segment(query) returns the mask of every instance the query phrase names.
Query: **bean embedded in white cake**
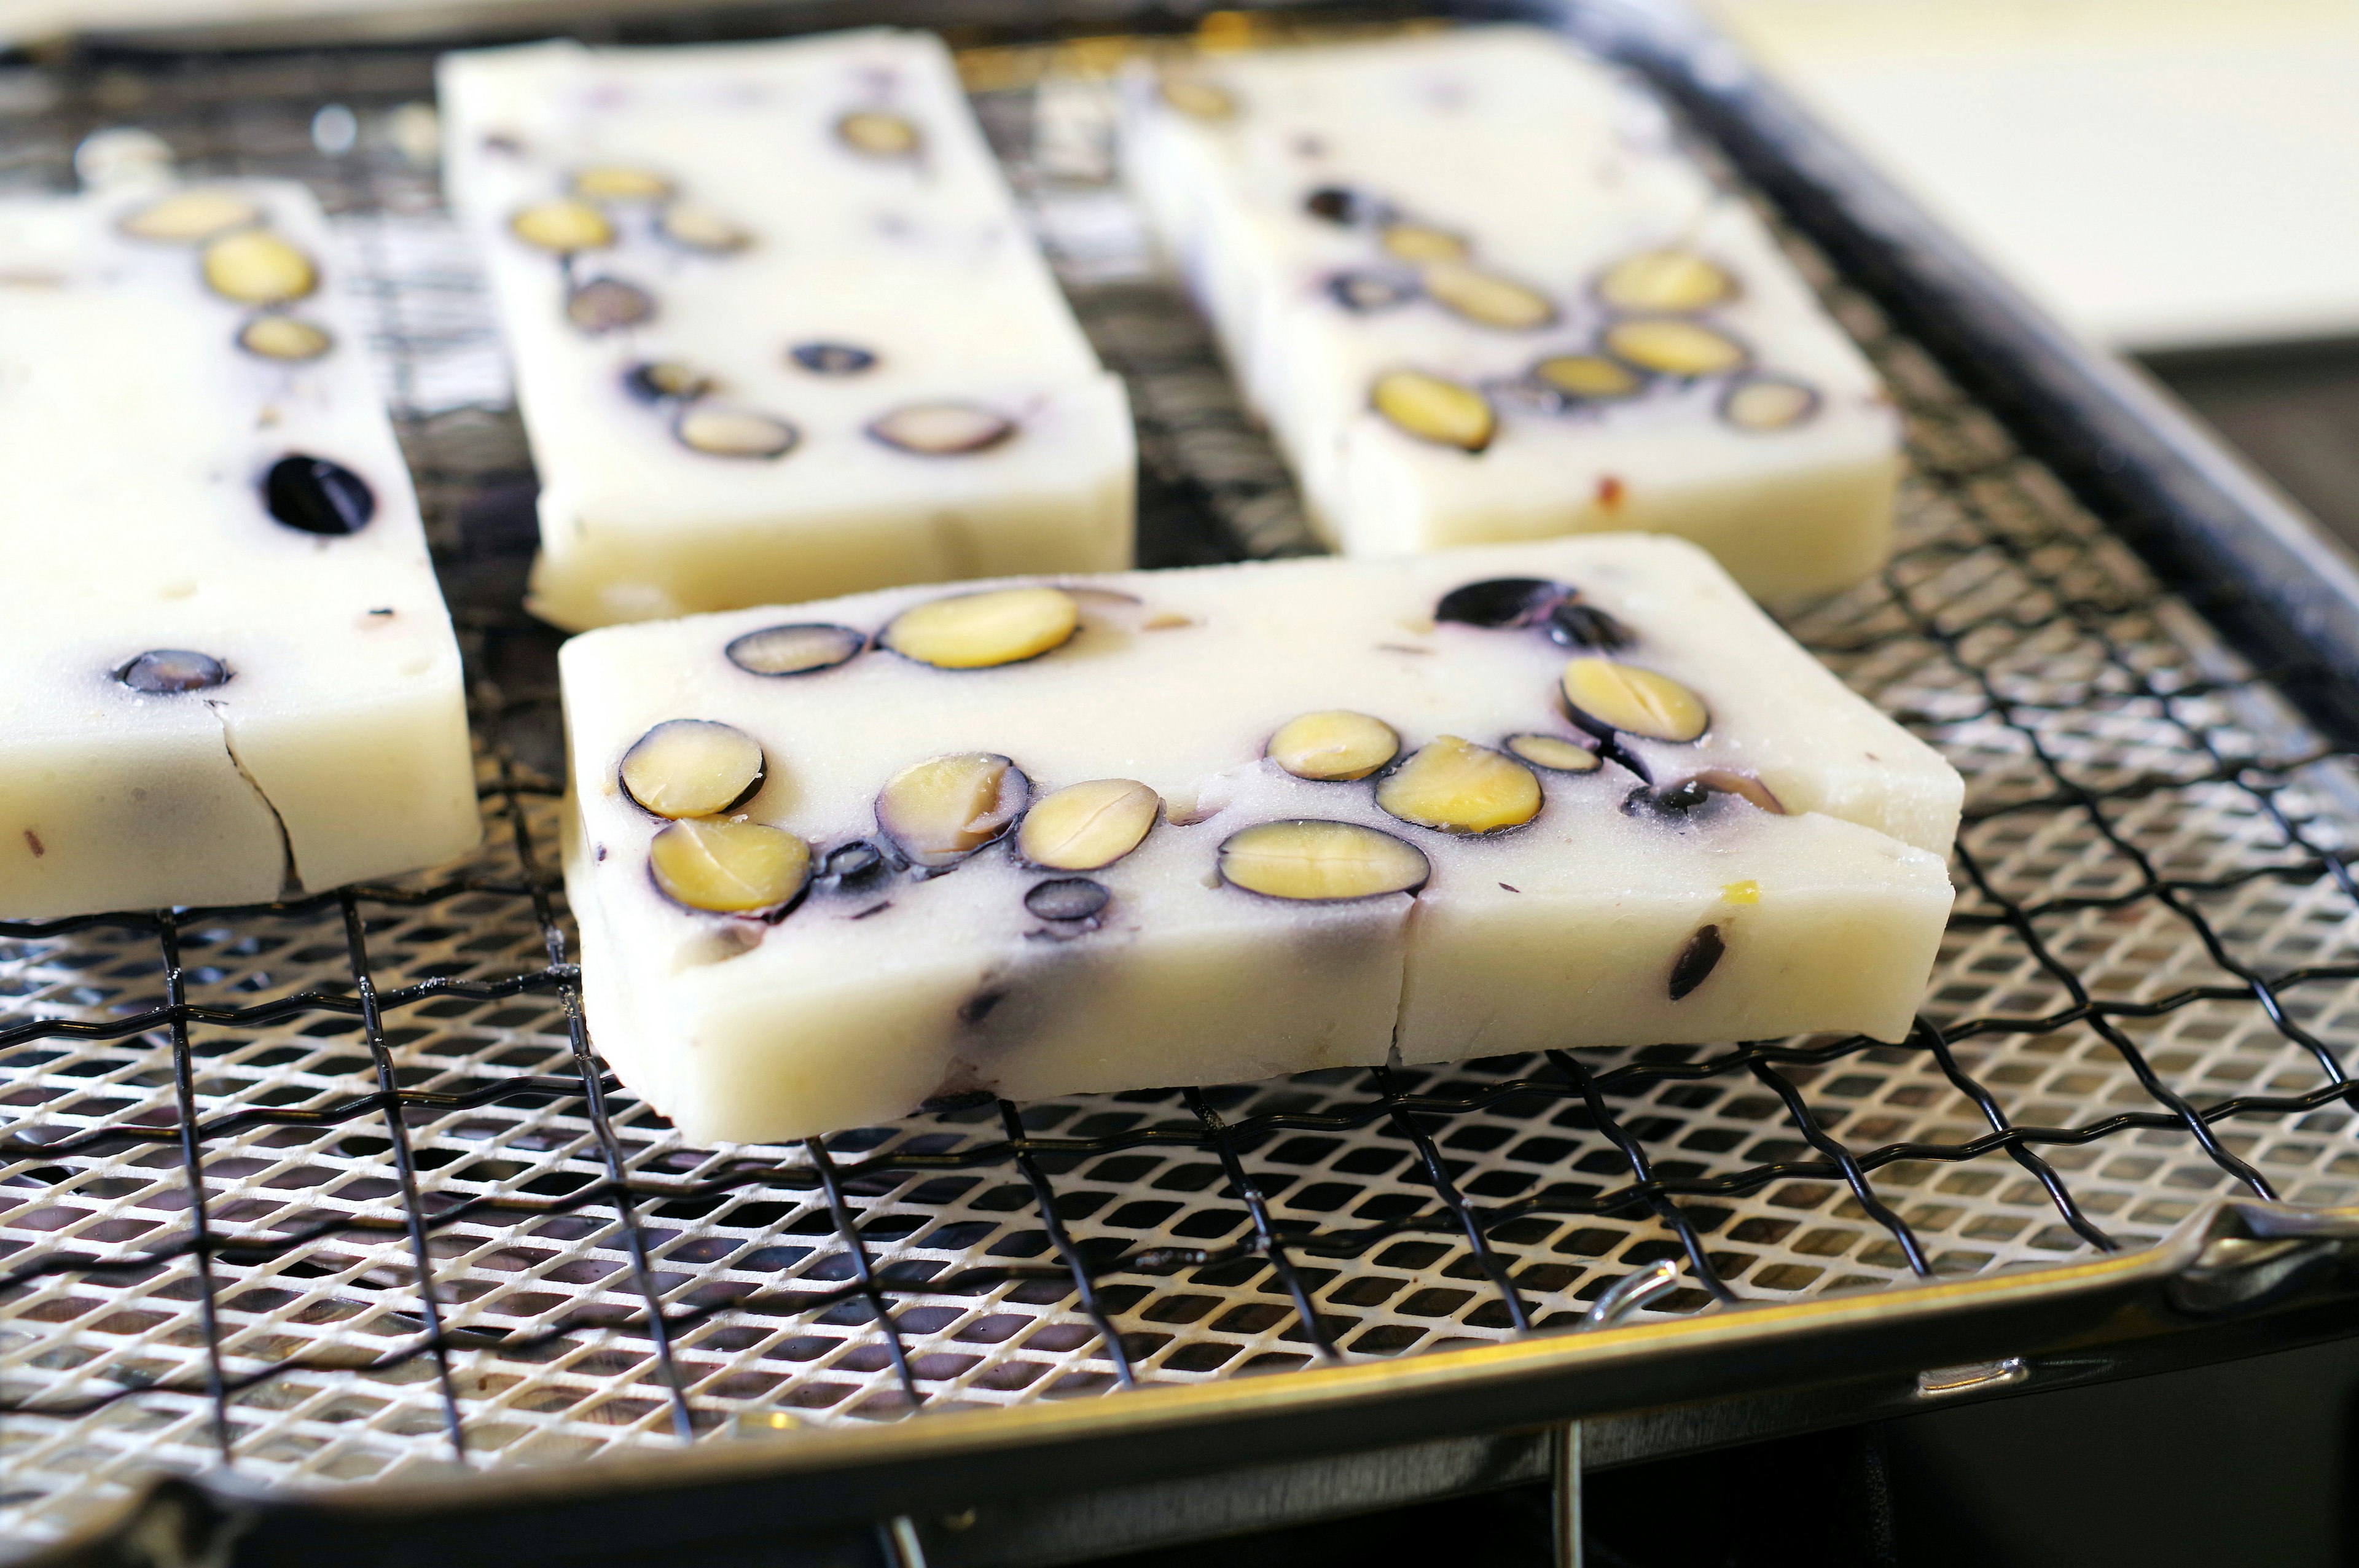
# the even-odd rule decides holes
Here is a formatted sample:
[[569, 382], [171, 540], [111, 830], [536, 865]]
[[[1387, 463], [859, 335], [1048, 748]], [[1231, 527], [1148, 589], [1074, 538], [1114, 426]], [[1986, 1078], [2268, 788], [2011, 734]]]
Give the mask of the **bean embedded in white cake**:
[[1616, 535], [1379, 560], [1321, 560], [918, 589], [592, 633], [561, 654], [573, 782], [566, 865], [594, 1044], [630, 1085], [697, 1141], [788, 1139], [899, 1115], [932, 1097], [983, 1090], [1016, 1098], [1249, 1079], [1310, 1068], [1832, 1030], [1898, 1040], [1908, 1032], [1952, 901], [1944, 859], [1959, 818], [1962, 783], [1941, 758], [1844, 687], [1783, 633], [1701, 552], [1676, 539]]
[[489, 265], [542, 489], [532, 609], [571, 629], [924, 581], [1012, 573], [1120, 568], [1131, 562], [1135, 450], [1125, 389], [1099, 362], [1023, 227], [939, 39], [923, 33], [873, 29], [785, 42], [676, 49], [592, 49], [564, 42], [453, 55], [440, 68], [448, 187]]
[[1889, 552], [1900, 423], [1874, 373], [1737, 196], [1719, 190], [1671, 140], [1660, 107], [1559, 36], [1511, 26], [1353, 44], [1222, 54], [1126, 81], [1124, 146], [1130, 181], [1212, 323], [1233, 367], [1297, 472], [1314, 523], [1338, 549], [1375, 555], [1607, 529], [1670, 532], [1703, 545], [1755, 595], [1777, 601], [1847, 587], [1874, 573]]
[[292, 184], [243, 181], [0, 202], [0, 470], [9, 475], [4, 537], [13, 585], [0, 627], [0, 658], [12, 676], [0, 700], [0, 918], [42, 918], [124, 909], [263, 903], [406, 871], [463, 853], [480, 836], [459, 653], [433, 572], [408, 476], [329, 260], [327, 230], [310, 196]]

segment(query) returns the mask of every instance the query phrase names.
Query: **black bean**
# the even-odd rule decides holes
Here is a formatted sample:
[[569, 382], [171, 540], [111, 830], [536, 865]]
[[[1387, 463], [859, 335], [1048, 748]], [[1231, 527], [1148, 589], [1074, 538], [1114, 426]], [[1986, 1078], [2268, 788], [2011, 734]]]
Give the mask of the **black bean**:
[[583, 331], [594, 335], [641, 324], [654, 318], [658, 308], [653, 296], [635, 285], [613, 277], [598, 277], [584, 282], [570, 292], [564, 308], [568, 319]]
[[813, 373], [834, 376], [853, 375], [864, 372], [875, 364], [877, 356], [875, 352], [853, 345], [821, 341], [797, 345], [789, 350], [790, 358], [801, 368]]
[[867, 879], [886, 867], [886, 857], [875, 844], [866, 840], [855, 840], [829, 851], [822, 860], [821, 874], [842, 885], [849, 885]]
[[354, 535], [373, 520], [376, 503], [370, 487], [357, 474], [329, 460], [298, 452], [280, 459], [265, 476], [264, 497], [268, 514], [282, 524], [315, 535], [334, 536]]
[[1711, 975], [1725, 951], [1725, 945], [1717, 925], [1706, 925], [1697, 931], [1673, 965], [1669, 979], [1668, 993], [1670, 1000], [1677, 1001], [1696, 990]]
[[634, 364], [623, 374], [623, 384], [627, 394], [637, 401], [652, 405], [677, 399], [686, 401], [701, 395], [712, 387], [711, 378], [676, 362], [651, 362]]
[[1040, 919], [1057, 921], [1077, 921], [1089, 919], [1098, 914], [1111, 900], [1110, 891], [1093, 880], [1075, 877], [1047, 880], [1033, 886], [1025, 895], [1024, 903], [1028, 912]]
[[1329, 278], [1325, 290], [1340, 306], [1354, 313], [1369, 313], [1398, 307], [1414, 299], [1422, 292], [1413, 280], [1398, 275], [1364, 271], [1345, 271]]
[[1437, 622], [1457, 622], [1488, 628], [1524, 627], [1540, 623], [1557, 605], [1573, 597], [1575, 590], [1567, 585], [1546, 579], [1510, 578], [1484, 580], [1464, 585], [1445, 594], [1435, 606], [1434, 617]]
[[233, 674], [222, 661], [202, 653], [171, 648], [147, 651], [116, 670], [116, 677], [133, 689], [150, 694], [176, 694], [209, 688], [225, 684]]
[[750, 674], [772, 677], [812, 674], [838, 666], [862, 652], [867, 642], [866, 634], [853, 629], [825, 623], [793, 623], [764, 628], [739, 635], [725, 645], [724, 654], [734, 665]]
[[1705, 783], [1697, 779], [1690, 779], [1658, 791], [1643, 786], [1634, 790], [1625, 798], [1623, 808], [1625, 814], [1635, 815], [1642, 809], [1672, 820], [1682, 819], [1710, 802], [1715, 792]]
[[1593, 648], [1610, 652], [1628, 647], [1636, 639], [1628, 628], [1605, 611], [1572, 600], [1557, 602], [1548, 611], [1548, 633], [1551, 640], [1562, 645]]
[[1312, 215], [1333, 223], [1349, 224], [1357, 222], [1362, 211], [1364, 199], [1346, 188], [1324, 187], [1312, 190], [1304, 200], [1304, 209]]

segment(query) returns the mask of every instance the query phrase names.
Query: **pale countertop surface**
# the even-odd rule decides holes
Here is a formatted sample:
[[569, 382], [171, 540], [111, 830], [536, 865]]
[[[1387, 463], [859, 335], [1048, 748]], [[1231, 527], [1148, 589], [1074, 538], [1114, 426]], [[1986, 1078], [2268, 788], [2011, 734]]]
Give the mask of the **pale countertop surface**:
[[2359, 0], [1705, 0], [1718, 20], [1822, 118], [2052, 311], [2098, 342], [2142, 351], [2359, 333]]

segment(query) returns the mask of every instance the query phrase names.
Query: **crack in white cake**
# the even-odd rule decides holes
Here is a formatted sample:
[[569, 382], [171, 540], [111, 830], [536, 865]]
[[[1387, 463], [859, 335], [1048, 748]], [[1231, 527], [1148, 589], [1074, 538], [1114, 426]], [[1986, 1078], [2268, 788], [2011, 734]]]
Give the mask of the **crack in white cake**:
[[984, 574], [1117, 568], [1131, 562], [1135, 451], [1125, 389], [1099, 362], [1020, 222], [940, 41], [928, 34], [875, 29], [796, 41], [666, 49], [591, 49], [565, 42], [447, 56], [440, 69], [448, 187], [491, 269], [542, 491], [531, 608], [568, 629]]
[[1210, 319], [1247, 395], [1298, 473], [1315, 526], [1348, 554], [1383, 554], [1608, 528], [1671, 532], [1703, 545], [1755, 595], [1777, 600], [1847, 587], [1875, 571], [1888, 554], [1900, 423], [1869, 366], [1814, 299], [1740, 198], [1720, 191], [1672, 142], [1658, 106], [1561, 38], [1533, 27], [1483, 27], [1385, 41], [1216, 55], [1126, 81], [1124, 151], [1131, 182]]
[[0, 919], [268, 901], [405, 871], [462, 854], [480, 835], [460, 661], [404, 465], [350, 314], [336, 297], [320, 210], [299, 186], [240, 182], [0, 203], [0, 470], [10, 475], [4, 537], [13, 589], [0, 628], [0, 657], [12, 675], [0, 701]]
[[1703, 554], [1678, 540], [1623, 535], [1373, 561], [1315, 560], [891, 592], [592, 633], [561, 654], [573, 785], [567, 869], [594, 1044], [628, 1083], [696, 1141], [782, 1139], [899, 1115], [932, 1097], [983, 1090], [1016, 1098], [1245, 1079], [1314, 1068], [1582, 1047], [1852, 1030], [1897, 1040], [1908, 1032], [1952, 900], [1944, 862], [1963, 793], [1956, 772], [1797, 648]]

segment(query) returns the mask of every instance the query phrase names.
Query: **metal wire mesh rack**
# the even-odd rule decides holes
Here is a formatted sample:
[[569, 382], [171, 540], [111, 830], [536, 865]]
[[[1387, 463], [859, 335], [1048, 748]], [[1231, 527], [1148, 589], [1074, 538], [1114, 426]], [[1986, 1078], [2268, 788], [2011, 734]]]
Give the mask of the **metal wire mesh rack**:
[[[692, 1149], [603, 1072], [582, 1027], [552, 840], [560, 780], [551, 635], [516, 611], [531, 484], [484, 304], [417, 143], [429, 56], [381, 50], [0, 72], [0, 180], [57, 186], [90, 130], [135, 123], [164, 135], [188, 170], [300, 176], [328, 200], [375, 318], [384, 372], [471, 657], [487, 838], [476, 859], [427, 879], [274, 905], [0, 926], [0, 1540], [54, 1537], [158, 1465], [309, 1487], [567, 1463], [617, 1451], [729, 1440], [744, 1417], [846, 1425], [1495, 1343], [1575, 1323], [1615, 1282], [1668, 1260], [1680, 1281], [1638, 1314], [1661, 1319], [2015, 1271], [2152, 1244], [2213, 1195], [2334, 1206], [2359, 1198], [2348, 1058], [2359, 1045], [2359, 790], [2343, 759], [1925, 354], [1797, 238], [1793, 253], [1879, 364], [1910, 423], [1902, 547], [1883, 579], [1790, 622], [1845, 680], [1944, 751], [1970, 781], [1957, 910], [1917, 1033], [1903, 1046], [1829, 1037], [1506, 1059], [1027, 1104], [977, 1103], [789, 1148]], [[1142, 259], [1136, 218], [1111, 181], [1102, 70], [1114, 44], [972, 51], [977, 102], [1102, 352], [1130, 379], [1141, 427], [1144, 551], [1158, 565], [1310, 548], [1281, 467], [1238, 406], [1200, 325]]]

